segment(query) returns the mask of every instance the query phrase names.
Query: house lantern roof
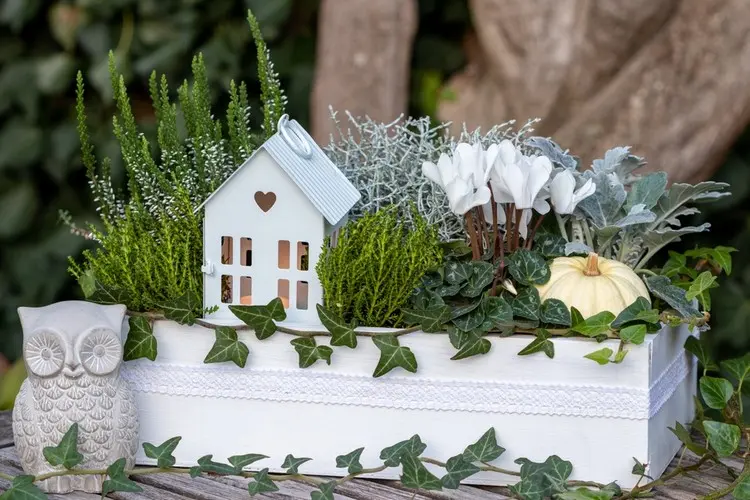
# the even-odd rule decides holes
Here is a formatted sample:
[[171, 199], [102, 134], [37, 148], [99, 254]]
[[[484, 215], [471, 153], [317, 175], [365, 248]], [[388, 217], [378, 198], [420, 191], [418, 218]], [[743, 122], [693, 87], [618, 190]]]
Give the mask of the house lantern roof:
[[356, 188], [327, 156], [303, 127], [297, 121], [291, 120], [285, 113], [278, 122], [277, 132], [247, 158], [239, 168], [197, 208], [196, 212], [206, 206], [217, 193], [235, 177], [239, 171], [251, 163], [255, 155], [263, 148], [293, 181], [321, 214], [329, 224], [335, 225], [343, 219], [362, 196]]

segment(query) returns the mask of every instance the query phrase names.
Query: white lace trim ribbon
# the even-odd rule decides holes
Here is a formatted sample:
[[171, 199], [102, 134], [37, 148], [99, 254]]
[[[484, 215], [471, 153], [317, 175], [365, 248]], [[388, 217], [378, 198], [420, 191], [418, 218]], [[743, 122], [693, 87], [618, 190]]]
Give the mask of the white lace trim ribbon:
[[134, 391], [167, 395], [184, 396], [363, 406], [400, 409], [481, 412], [512, 414], [530, 414], [638, 419], [650, 419], [666, 403], [691, 370], [691, 357], [680, 355], [666, 368], [649, 389], [619, 386], [527, 383], [425, 378], [393, 377], [375, 379], [369, 376], [330, 372], [316, 372], [300, 370], [238, 368], [204, 365], [178, 365], [139, 360], [124, 364], [122, 373]]

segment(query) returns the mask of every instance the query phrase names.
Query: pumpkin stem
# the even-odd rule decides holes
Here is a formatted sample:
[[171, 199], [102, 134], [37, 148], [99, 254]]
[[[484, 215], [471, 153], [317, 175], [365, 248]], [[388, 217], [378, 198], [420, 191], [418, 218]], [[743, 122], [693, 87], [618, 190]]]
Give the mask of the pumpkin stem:
[[590, 252], [587, 257], [586, 262], [586, 266], [583, 273], [587, 276], [599, 276], [601, 273], [598, 266], [598, 255], [594, 252]]

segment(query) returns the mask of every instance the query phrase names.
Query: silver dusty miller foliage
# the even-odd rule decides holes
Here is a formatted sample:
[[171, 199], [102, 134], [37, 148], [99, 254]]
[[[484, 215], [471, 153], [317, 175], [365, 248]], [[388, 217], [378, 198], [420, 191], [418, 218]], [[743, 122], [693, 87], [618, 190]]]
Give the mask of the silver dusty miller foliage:
[[324, 148], [329, 157], [358, 189], [362, 195], [360, 202], [352, 209], [351, 217], [355, 219], [389, 205], [399, 206], [407, 224], [411, 222], [411, 211], [407, 209], [412, 202], [427, 222], [438, 228], [440, 238], [445, 241], [463, 238], [465, 233], [463, 219], [449, 211], [447, 197], [441, 188], [425, 179], [422, 173], [422, 164], [426, 161], [436, 162], [441, 153], [450, 153], [459, 142], [482, 143], [485, 148], [504, 139], [520, 144], [531, 131], [536, 120], [529, 121], [519, 129], [514, 129], [515, 121], [511, 121], [494, 126], [485, 133], [478, 129], [469, 132], [465, 127], [458, 136], [451, 135], [448, 129], [450, 123], [433, 124], [429, 117], [414, 118], [402, 116], [390, 123], [378, 122], [368, 117], [356, 118], [347, 111], [345, 123], [338, 119], [337, 113], [331, 109], [331, 115], [336, 125], [337, 134], [332, 136], [329, 144]]

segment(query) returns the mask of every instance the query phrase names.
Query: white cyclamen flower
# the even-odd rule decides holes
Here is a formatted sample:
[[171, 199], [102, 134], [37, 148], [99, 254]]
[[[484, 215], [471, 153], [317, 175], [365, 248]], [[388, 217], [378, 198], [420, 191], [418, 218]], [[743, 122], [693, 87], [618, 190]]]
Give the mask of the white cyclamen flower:
[[451, 211], [458, 215], [463, 215], [474, 207], [485, 205], [490, 200], [491, 192], [487, 185], [489, 173], [486, 167], [485, 153], [480, 143], [472, 145], [465, 143], [459, 143], [453, 154], [453, 158], [444, 153], [440, 155], [437, 165], [431, 162], [424, 162], [422, 166], [423, 175], [433, 182], [441, 186], [446, 193]]
[[487, 157], [491, 167], [490, 179], [496, 203], [514, 203], [517, 209], [534, 209], [541, 213], [547, 213], [549, 207], [544, 198], [539, 196], [549, 179], [552, 169], [552, 162], [545, 156], [526, 156], [508, 140], [503, 140], [497, 145], [493, 145], [488, 148]]
[[568, 170], [564, 170], [555, 176], [550, 185], [551, 202], [555, 210], [558, 214], [571, 214], [574, 210], [580, 201], [592, 195], [596, 190], [596, 186], [590, 178], [587, 182], [576, 191], [576, 181], [574, 175]]

